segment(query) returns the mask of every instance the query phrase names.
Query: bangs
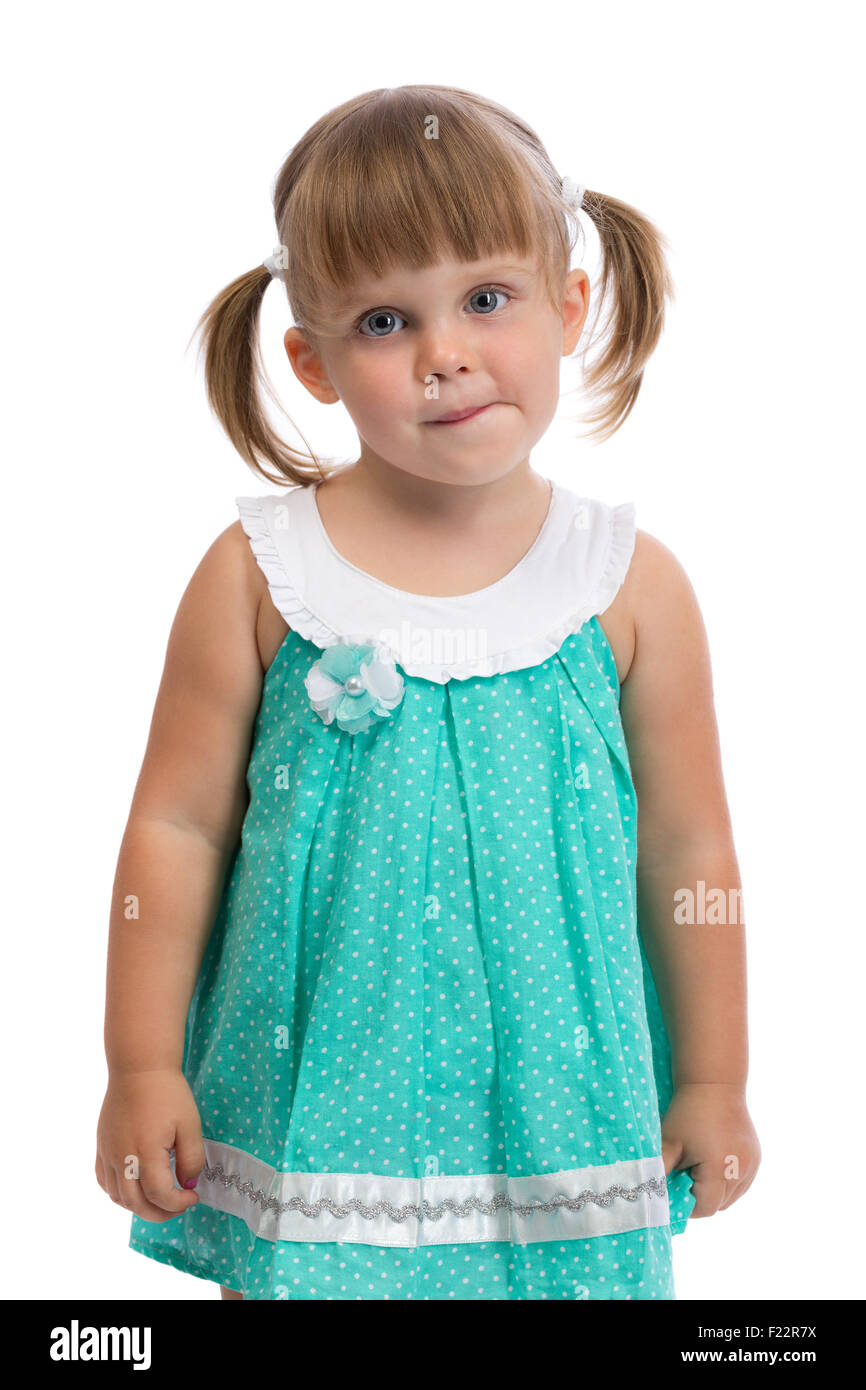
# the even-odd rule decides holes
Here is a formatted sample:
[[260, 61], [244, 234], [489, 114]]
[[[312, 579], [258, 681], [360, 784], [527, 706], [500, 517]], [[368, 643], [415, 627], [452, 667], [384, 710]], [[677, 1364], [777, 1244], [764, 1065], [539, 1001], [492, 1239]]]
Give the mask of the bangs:
[[527, 128], [525, 144], [510, 112], [500, 125], [486, 102], [475, 111], [472, 96], [445, 89], [412, 87], [371, 94], [341, 120], [334, 121], [311, 149], [278, 219], [280, 239], [287, 252], [286, 279], [295, 322], [315, 333], [335, 332], [354, 286], [367, 277], [379, 279], [396, 268], [427, 268], [444, 258], [470, 262], [507, 253], [538, 262], [552, 300], [566, 275], [573, 244], [565, 206], [556, 186], [556, 174], [531, 142], [536, 138]]

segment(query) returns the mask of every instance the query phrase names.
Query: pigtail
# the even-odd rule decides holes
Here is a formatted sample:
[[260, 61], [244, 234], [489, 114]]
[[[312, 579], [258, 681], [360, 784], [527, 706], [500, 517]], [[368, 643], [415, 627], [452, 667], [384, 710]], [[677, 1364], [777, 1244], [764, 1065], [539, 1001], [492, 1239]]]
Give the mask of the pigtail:
[[[645, 365], [656, 346], [664, 326], [665, 301], [676, 295], [665, 254], [670, 245], [652, 222], [632, 206], [588, 190], [584, 194], [582, 208], [596, 227], [603, 255], [600, 290], [594, 322], [596, 327], [606, 301], [613, 301], [607, 330], [600, 340], [601, 350], [589, 366], [584, 365], [584, 385], [589, 397], [600, 399], [596, 408], [584, 413], [583, 418], [597, 426], [590, 432], [604, 440], [614, 433], [628, 416], [639, 394]], [[587, 341], [587, 351], [593, 344], [594, 328]]]
[[[237, 450], [254, 471], [271, 483], [309, 485], [326, 477], [320, 458], [311, 451], [293, 450], [272, 428], [263, 407], [260, 385], [282, 413], [286, 414], [265, 368], [260, 348], [259, 327], [261, 302], [272, 277], [264, 264], [232, 281], [214, 299], [199, 320], [193, 338], [201, 331], [202, 339], [199, 354], [204, 351], [206, 388], [210, 405]], [[306, 445], [308, 441], [290, 420]], [[335, 460], [325, 460], [329, 467]]]

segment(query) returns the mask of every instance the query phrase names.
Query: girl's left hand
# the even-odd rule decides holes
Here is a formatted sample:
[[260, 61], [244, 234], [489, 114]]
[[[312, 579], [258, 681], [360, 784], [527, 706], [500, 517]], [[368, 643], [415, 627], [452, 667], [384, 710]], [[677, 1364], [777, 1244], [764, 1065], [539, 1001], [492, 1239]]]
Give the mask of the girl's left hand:
[[689, 1083], [677, 1087], [662, 1121], [662, 1154], [666, 1176], [674, 1169], [690, 1169], [696, 1203], [690, 1215], [696, 1218], [710, 1216], [730, 1206], [746, 1192], [754, 1179], [761, 1159], [760, 1145], [746, 1105], [744, 1085], [724, 1083]]

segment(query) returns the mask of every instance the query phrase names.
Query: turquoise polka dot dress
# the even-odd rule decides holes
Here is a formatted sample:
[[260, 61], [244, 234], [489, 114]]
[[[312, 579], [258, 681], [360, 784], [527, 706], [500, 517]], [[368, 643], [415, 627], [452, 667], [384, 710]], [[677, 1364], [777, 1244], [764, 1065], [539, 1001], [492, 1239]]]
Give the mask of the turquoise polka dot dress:
[[132, 1217], [131, 1247], [155, 1259], [259, 1300], [673, 1300], [672, 1235], [683, 1231], [694, 1203], [688, 1171], [664, 1175], [659, 1124], [672, 1094], [670, 1047], [636, 920], [636, 799], [620, 717], [618, 671], [599, 619], [623, 582], [634, 548], [634, 507], [608, 505], [552, 483], [548, 515], [530, 551], [500, 582], [472, 594], [444, 598], [403, 593], [350, 564], [329, 542], [312, 487], [237, 500], [241, 523], [289, 631], [265, 676], [247, 775], [249, 803], [189, 1010], [182, 1065], [200, 1111], [206, 1157], [195, 1207], [161, 1224]]

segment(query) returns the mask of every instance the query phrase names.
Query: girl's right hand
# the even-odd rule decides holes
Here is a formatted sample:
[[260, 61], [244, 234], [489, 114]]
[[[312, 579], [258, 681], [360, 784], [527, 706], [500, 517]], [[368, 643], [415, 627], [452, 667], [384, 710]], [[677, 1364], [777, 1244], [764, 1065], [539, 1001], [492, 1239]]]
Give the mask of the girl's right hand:
[[176, 1188], [170, 1165], [170, 1150], [175, 1149], [175, 1171], [179, 1184], [198, 1177], [206, 1161], [198, 1110], [186, 1079], [180, 1070], [162, 1070], [111, 1073], [98, 1124], [95, 1172], [98, 1183], [116, 1203], [148, 1221], [168, 1221], [200, 1201], [194, 1191]]

